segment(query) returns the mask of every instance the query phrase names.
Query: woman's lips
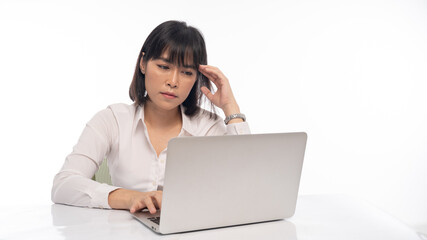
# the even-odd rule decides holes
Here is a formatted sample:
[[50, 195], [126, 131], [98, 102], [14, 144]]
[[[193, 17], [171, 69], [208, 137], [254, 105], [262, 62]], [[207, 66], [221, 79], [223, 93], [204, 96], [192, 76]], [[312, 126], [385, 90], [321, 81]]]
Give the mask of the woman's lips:
[[165, 98], [172, 99], [176, 98], [177, 96], [172, 93], [166, 92], [161, 92], [161, 93]]

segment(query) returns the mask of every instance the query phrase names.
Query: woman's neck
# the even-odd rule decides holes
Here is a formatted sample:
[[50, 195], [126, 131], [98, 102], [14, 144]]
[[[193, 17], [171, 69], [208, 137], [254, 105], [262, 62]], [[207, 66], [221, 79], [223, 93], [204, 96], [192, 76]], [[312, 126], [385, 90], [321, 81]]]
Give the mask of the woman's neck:
[[144, 106], [144, 120], [146, 125], [157, 128], [168, 128], [176, 126], [178, 123], [179, 125], [182, 123], [182, 119], [181, 112], [179, 107], [175, 108], [176, 109], [168, 110], [160, 109], [152, 104], [151, 102], [147, 101]]

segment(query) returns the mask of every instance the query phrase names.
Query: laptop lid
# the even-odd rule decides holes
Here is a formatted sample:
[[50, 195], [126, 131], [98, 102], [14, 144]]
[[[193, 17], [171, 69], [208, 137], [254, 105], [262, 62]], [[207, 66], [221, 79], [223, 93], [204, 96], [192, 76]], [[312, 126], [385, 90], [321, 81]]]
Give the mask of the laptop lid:
[[175, 138], [169, 141], [164, 184], [159, 232], [164, 234], [251, 223], [287, 218], [293, 215], [295, 210], [301, 173], [307, 137], [306, 133], [277, 133], [273, 134], [262, 134], [200, 137], [185, 137]]

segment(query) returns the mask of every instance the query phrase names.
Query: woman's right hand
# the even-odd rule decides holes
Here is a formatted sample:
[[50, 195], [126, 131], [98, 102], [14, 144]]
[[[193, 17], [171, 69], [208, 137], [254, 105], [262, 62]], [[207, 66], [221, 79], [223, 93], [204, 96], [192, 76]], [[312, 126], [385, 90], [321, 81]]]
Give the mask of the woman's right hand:
[[116, 209], [128, 209], [132, 213], [139, 211], [147, 207], [149, 211], [152, 214], [156, 213], [156, 209], [161, 209], [162, 195], [162, 191], [142, 192], [120, 188], [109, 193], [108, 202], [111, 208]]

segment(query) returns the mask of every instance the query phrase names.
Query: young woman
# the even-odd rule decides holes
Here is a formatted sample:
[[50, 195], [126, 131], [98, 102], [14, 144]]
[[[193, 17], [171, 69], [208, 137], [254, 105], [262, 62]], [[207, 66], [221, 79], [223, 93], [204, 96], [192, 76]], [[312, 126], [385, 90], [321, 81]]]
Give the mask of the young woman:
[[[134, 103], [130, 105], [122, 104], [114, 104], [99, 112], [88, 122], [72, 153], [68, 155], [60, 172], [55, 176], [52, 191], [52, 202], [81, 206], [121, 209], [127, 209], [133, 212], [146, 208], [152, 213], [161, 208], [162, 190], [168, 141], [172, 138], [183, 136], [200, 136], [234, 134], [250, 134], [249, 128], [234, 97], [228, 80], [218, 68], [207, 65], [207, 55], [203, 37], [197, 29], [187, 26], [185, 22], [169, 21], [161, 24], [153, 30], [144, 43], [139, 55], [129, 93]], [[107, 159], [113, 186], [96, 182], [91, 179], [105, 157]], [[201, 109], [201, 101], [203, 94], [214, 105], [221, 109], [226, 117], [225, 122], [215, 114]], [[211, 82], [218, 88], [213, 94]]]

